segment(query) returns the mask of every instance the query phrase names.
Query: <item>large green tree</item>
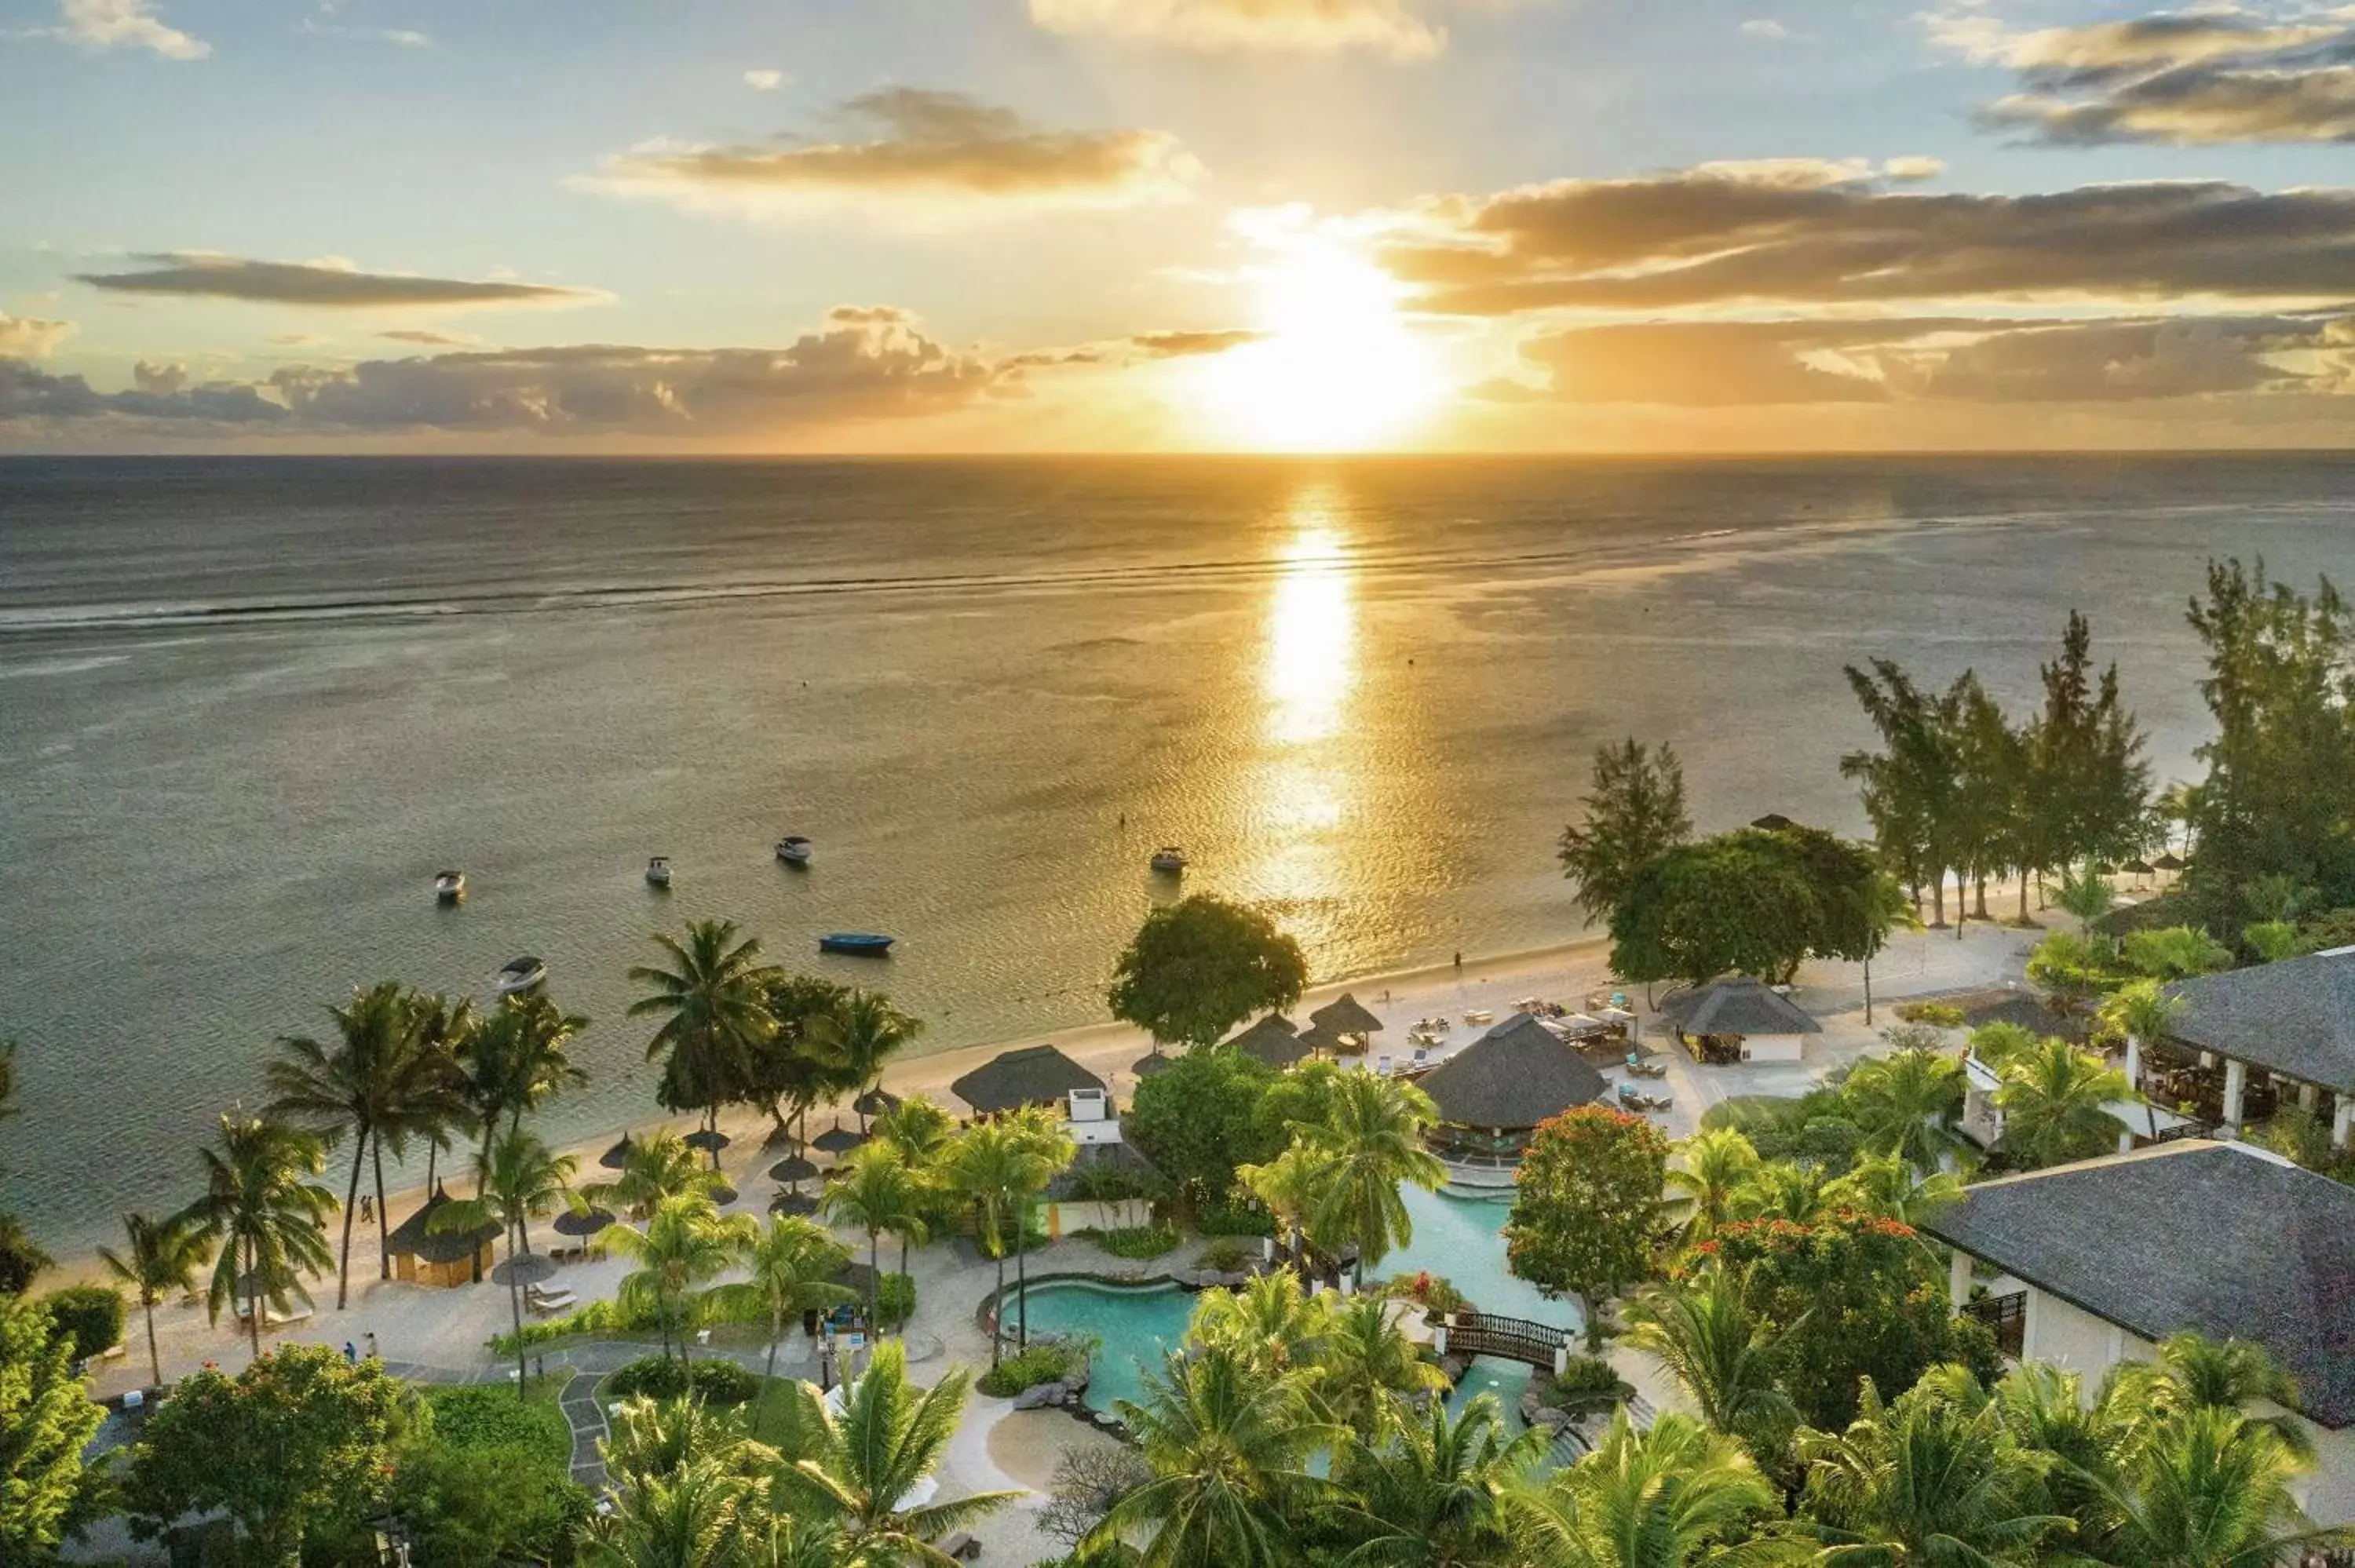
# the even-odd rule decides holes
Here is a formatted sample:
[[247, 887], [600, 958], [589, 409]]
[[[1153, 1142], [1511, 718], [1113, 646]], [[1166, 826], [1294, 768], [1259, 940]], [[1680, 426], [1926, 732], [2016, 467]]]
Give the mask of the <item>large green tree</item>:
[[1960, 733], [1961, 690], [1931, 693], [1891, 660], [1875, 659], [1866, 667], [1846, 666], [1847, 679], [1882, 742], [1881, 752], [1852, 751], [1839, 760], [1841, 774], [1859, 782], [1862, 802], [1885, 863], [1916, 892], [1930, 890], [1936, 926], [1945, 924], [1944, 884], [1947, 872], [1961, 863], [1962, 832], [1958, 809], [1965, 772]]
[[1671, 849], [1637, 871], [1609, 918], [1614, 973], [1645, 982], [1673, 979], [1698, 984], [1729, 971], [1784, 981], [1810, 952], [1814, 938], [1824, 924], [1824, 895], [1789, 839], [1771, 831], [1748, 828]]
[[1563, 829], [1557, 855], [1575, 887], [1578, 902], [1590, 919], [1604, 920], [1617, 907], [1640, 870], [1657, 856], [1689, 841], [1692, 831], [1680, 762], [1669, 744], [1648, 747], [1630, 736], [1617, 747], [1599, 747], [1594, 755], [1591, 788], [1582, 802], [1583, 818]]
[[1662, 1219], [1668, 1140], [1646, 1120], [1600, 1105], [1572, 1109], [1539, 1126], [1522, 1162], [1505, 1233], [1512, 1270], [1547, 1292], [1577, 1294], [1582, 1302], [1590, 1348], [1601, 1345], [1604, 1305], [1623, 1288], [1652, 1276], [1656, 1234]]
[[335, 1520], [365, 1519], [384, 1495], [410, 1397], [372, 1358], [352, 1366], [327, 1346], [282, 1346], [233, 1378], [205, 1370], [182, 1380], [147, 1424], [125, 1478], [124, 1497], [135, 1526], [152, 1535], [190, 1511], [225, 1510], [252, 1542], [258, 1560], [272, 1568], [299, 1563], [306, 1536]]
[[17, 1297], [0, 1297], [0, 1562], [34, 1563], [48, 1561], [76, 1518], [87, 1492], [82, 1453], [104, 1419], [104, 1409], [92, 1401], [71, 1366], [77, 1352], [70, 1340], [53, 1340], [48, 1311], [37, 1303]]
[[1288, 1128], [1269, 1124], [1259, 1109], [1279, 1076], [1273, 1068], [1236, 1050], [1196, 1050], [1172, 1060], [1161, 1072], [1141, 1079], [1123, 1118], [1123, 1133], [1176, 1188], [1188, 1205], [1225, 1202], [1234, 1189], [1238, 1167], [1272, 1161], [1289, 1139]]
[[1107, 998], [1113, 1015], [1144, 1029], [1156, 1043], [1206, 1045], [1218, 1042], [1234, 1025], [1258, 1012], [1284, 1011], [1296, 1002], [1306, 981], [1305, 959], [1298, 944], [1259, 910], [1207, 895], [1197, 895], [1151, 911], [1118, 960]]

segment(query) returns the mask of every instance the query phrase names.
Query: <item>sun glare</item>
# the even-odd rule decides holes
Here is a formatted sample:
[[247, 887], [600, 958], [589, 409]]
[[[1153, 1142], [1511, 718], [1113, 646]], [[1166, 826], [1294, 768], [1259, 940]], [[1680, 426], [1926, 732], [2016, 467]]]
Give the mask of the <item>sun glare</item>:
[[1259, 339], [1204, 364], [1199, 387], [1208, 415], [1224, 435], [1254, 447], [1281, 450], [1359, 450], [1394, 440], [1431, 411], [1444, 391], [1436, 360], [1401, 315], [1399, 283], [1348, 242], [1326, 235], [1290, 233], [1267, 239], [1277, 255], [1256, 270]]

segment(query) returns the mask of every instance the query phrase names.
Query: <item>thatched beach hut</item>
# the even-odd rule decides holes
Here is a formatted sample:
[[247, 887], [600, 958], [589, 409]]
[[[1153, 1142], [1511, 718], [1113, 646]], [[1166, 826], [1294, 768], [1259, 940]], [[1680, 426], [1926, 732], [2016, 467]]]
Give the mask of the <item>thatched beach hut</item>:
[[1791, 1001], [1753, 977], [1727, 978], [1665, 1001], [1660, 1009], [1698, 1062], [1715, 1064], [1747, 1062], [1799, 1062], [1803, 1059], [1804, 1035], [1821, 1033], [1819, 1022]]
[[1104, 1096], [1107, 1088], [1102, 1080], [1052, 1045], [1043, 1044], [1006, 1052], [952, 1083], [951, 1092], [978, 1114], [992, 1115], [1039, 1105], [1067, 1111], [1069, 1098], [1075, 1090]]
[[1309, 1056], [1312, 1047], [1303, 1042], [1289, 1021], [1271, 1012], [1221, 1044], [1226, 1047], [1233, 1048], [1281, 1071]]
[[452, 1202], [444, 1187], [438, 1185], [431, 1199], [386, 1236], [385, 1250], [391, 1259], [396, 1280], [434, 1287], [449, 1287], [480, 1281], [492, 1266], [493, 1244], [502, 1230], [496, 1223], [487, 1222], [470, 1230], [433, 1230], [432, 1220]]

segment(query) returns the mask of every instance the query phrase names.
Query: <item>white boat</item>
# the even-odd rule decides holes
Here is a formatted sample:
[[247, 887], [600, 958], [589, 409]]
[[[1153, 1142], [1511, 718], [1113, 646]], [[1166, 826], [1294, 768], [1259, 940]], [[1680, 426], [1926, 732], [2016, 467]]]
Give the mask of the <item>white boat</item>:
[[544, 960], [535, 956], [523, 956], [511, 960], [499, 970], [493, 988], [496, 994], [504, 997], [525, 994], [535, 990], [546, 982], [548, 968]]
[[1189, 863], [1183, 849], [1172, 846], [1166, 846], [1156, 851], [1150, 858], [1149, 864], [1153, 872], [1170, 874], [1182, 874]]
[[465, 896], [467, 886], [464, 873], [453, 870], [445, 870], [437, 874], [433, 880], [433, 889], [437, 901], [447, 904], [458, 902]]
[[779, 841], [775, 848], [776, 858], [782, 863], [792, 865], [805, 865], [811, 862], [814, 853], [814, 843], [806, 836], [788, 835]]
[[659, 888], [666, 888], [671, 885], [672, 875], [667, 858], [658, 855], [650, 858], [645, 873], [645, 881], [651, 885]]

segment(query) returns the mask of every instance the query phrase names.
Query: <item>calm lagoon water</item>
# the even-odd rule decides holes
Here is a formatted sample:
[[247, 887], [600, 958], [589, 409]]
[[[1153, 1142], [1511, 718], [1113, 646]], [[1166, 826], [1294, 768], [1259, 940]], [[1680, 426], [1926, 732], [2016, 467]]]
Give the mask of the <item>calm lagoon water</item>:
[[[273, 1037], [322, 1028], [324, 1005], [380, 978], [479, 995], [509, 957], [545, 956], [557, 999], [596, 1021], [581, 1049], [595, 1082], [551, 1107], [544, 1130], [564, 1139], [645, 1117], [652, 1084], [623, 969], [688, 916], [734, 916], [787, 961], [889, 986], [948, 1047], [1095, 1019], [1114, 955], [1158, 893], [1143, 863], [1160, 842], [1192, 851], [1190, 886], [1266, 902], [1329, 978], [1561, 941], [1578, 928], [1550, 854], [1594, 746], [1630, 733], [1676, 743], [1704, 828], [1776, 811], [1856, 826], [1836, 758], [1865, 738], [1839, 667], [1883, 652], [1942, 678], [1968, 664], [2022, 703], [2070, 606], [2083, 607], [2155, 736], [2161, 775], [2183, 772], [2202, 728], [2181, 609], [2211, 552], [2261, 553], [2287, 577], [2343, 567], [2355, 457], [1735, 462], [1158, 461], [811, 463], [355, 460], [0, 460], [0, 1036], [23, 1040], [25, 1115], [0, 1149], [1, 1194], [56, 1249], [99, 1240], [120, 1211], [184, 1202], [211, 1118], [256, 1089]], [[888, 968], [815, 957], [816, 934], [847, 927], [901, 938]], [[817, 840], [807, 875], [781, 871], [770, 846], [788, 831]], [[468, 871], [472, 898], [437, 909], [428, 883], [444, 864]], [[651, 853], [673, 858], [676, 890], [654, 895], [639, 874]]]

